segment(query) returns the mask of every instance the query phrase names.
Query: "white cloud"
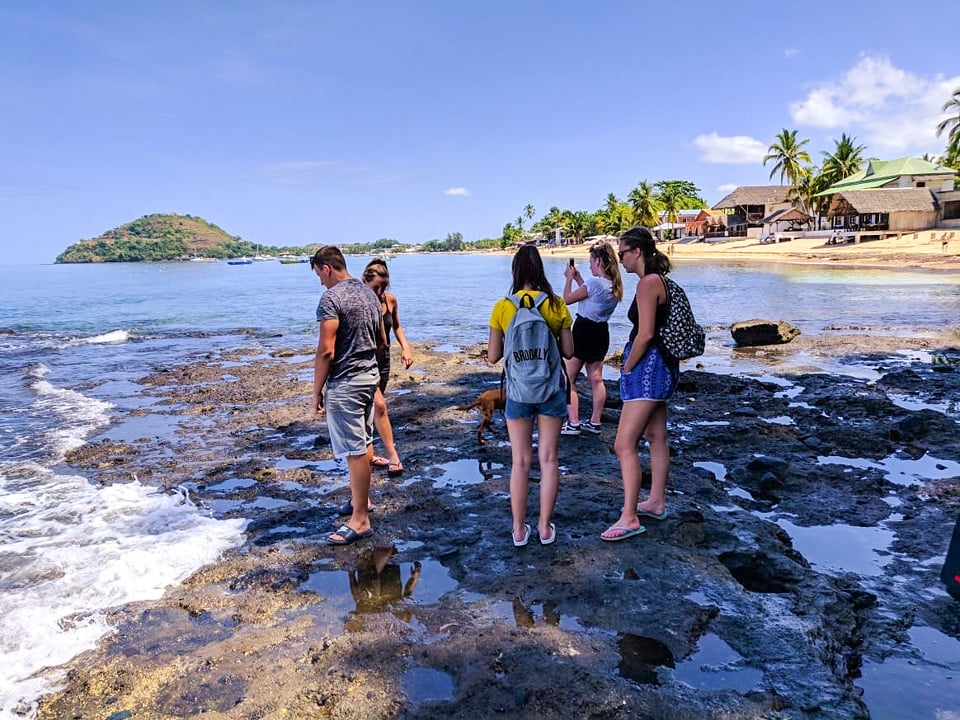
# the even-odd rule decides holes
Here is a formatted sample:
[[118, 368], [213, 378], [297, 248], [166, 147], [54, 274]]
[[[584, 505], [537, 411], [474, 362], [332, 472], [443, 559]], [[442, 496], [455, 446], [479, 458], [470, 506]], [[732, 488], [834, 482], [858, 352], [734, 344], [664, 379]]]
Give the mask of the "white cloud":
[[717, 187], [717, 192], [725, 194], [732, 192], [737, 189], [739, 185], [730, 183], [732, 184], [724, 184]]
[[787, 58], [798, 57], [801, 53], [798, 48], [786, 48], [784, 51], [784, 56]]
[[868, 154], [882, 156], [889, 153], [938, 152], [946, 141], [935, 137], [935, 126], [943, 116], [940, 108], [960, 82], [960, 76], [946, 78], [941, 75], [922, 77], [896, 67], [887, 58], [862, 55], [856, 65], [838, 79], [822, 82], [810, 88], [805, 99], [789, 104], [793, 122], [818, 128], [835, 129], [855, 137], [858, 143], [866, 145]]
[[445, 195], [450, 196], [464, 197], [469, 196], [473, 193], [464, 187], [454, 187], [446, 190], [444, 192]]
[[720, 136], [715, 132], [697, 136], [692, 143], [701, 150], [701, 159], [708, 163], [731, 164], [749, 164], [760, 163], [767, 150], [767, 146], [759, 140], [746, 136], [734, 136], [724, 137]]

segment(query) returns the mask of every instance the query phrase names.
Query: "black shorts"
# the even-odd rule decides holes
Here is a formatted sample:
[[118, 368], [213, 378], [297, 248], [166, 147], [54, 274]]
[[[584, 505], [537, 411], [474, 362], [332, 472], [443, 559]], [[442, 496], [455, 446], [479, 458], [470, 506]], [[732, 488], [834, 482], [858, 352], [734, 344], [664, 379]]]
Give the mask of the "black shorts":
[[572, 331], [574, 343], [574, 357], [586, 363], [601, 361], [605, 359], [610, 344], [609, 327], [607, 322], [596, 322], [578, 315], [573, 325]]
[[377, 352], [377, 362], [379, 373], [379, 388], [381, 393], [385, 393], [390, 376], [391, 364], [391, 358], [389, 346], [384, 352]]

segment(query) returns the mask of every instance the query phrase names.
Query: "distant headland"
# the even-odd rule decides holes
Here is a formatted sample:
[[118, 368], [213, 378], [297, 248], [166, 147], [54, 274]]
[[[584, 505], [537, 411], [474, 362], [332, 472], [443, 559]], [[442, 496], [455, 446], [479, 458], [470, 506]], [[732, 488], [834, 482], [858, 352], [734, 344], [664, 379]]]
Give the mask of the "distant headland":
[[71, 245], [56, 258], [55, 263], [156, 262], [186, 260], [197, 258], [231, 259], [259, 253], [278, 255], [290, 252], [302, 252], [303, 248], [283, 248], [260, 246], [228, 233], [216, 225], [198, 217], [178, 214], [150, 214], [107, 231], [98, 237], [81, 241]]

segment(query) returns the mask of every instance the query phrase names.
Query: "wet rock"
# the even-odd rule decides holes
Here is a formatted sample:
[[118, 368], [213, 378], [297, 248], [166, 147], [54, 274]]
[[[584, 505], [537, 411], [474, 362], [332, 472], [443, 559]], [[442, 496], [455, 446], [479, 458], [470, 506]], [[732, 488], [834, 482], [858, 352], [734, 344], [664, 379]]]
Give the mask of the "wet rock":
[[757, 319], [733, 323], [730, 329], [732, 336], [738, 347], [754, 346], [775, 345], [788, 343], [800, 334], [800, 329], [784, 321], [774, 321]]

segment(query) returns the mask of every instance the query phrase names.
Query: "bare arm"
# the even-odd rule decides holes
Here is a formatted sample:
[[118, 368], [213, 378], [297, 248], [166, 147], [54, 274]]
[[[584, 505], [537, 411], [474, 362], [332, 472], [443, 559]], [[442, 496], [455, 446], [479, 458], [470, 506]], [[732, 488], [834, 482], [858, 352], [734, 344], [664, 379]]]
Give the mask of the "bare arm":
[[[571, 266], [567, 266], [564, 271], [565, 279], [564, 290], [562, 296], [563, 300], [567, 304], [578, 302], [588, 297], [588, 293], [581, 275], [575, 267]], [[575, 280], [578, 286], [576, 290], [572, 290], [572, 284]]]
[[399, 303], [395, 295], [390, 294], [392, 301], [392, 305], [393, 327], [394, 333], [400, 345], [401, 351], [401, 360], [406, 368], [410, 368], [413, 363], [412, 353], [400, 320], [399, 313]]
[[324, 319], [320, 324], [319, 339], [315, 358], [313, 392], [311, 409], [318, 413], [323, 413], [323, 399], [322, 392], [327, 379], [334, 354], [336, 337], [339, 326], [339, 319]]
[[559, 345], [561, 356], [566, 359], [572, 358], [574, 353], [574, 342], [571, 328], [563, 328], [560, 333], [559, 340]]
[[503, 356], [503, 344], [504, 338], [503, 333], [499, 330], [491, 327], [489, 333], [487, 353], [487, 360], [489, 364], [496, 364]]

